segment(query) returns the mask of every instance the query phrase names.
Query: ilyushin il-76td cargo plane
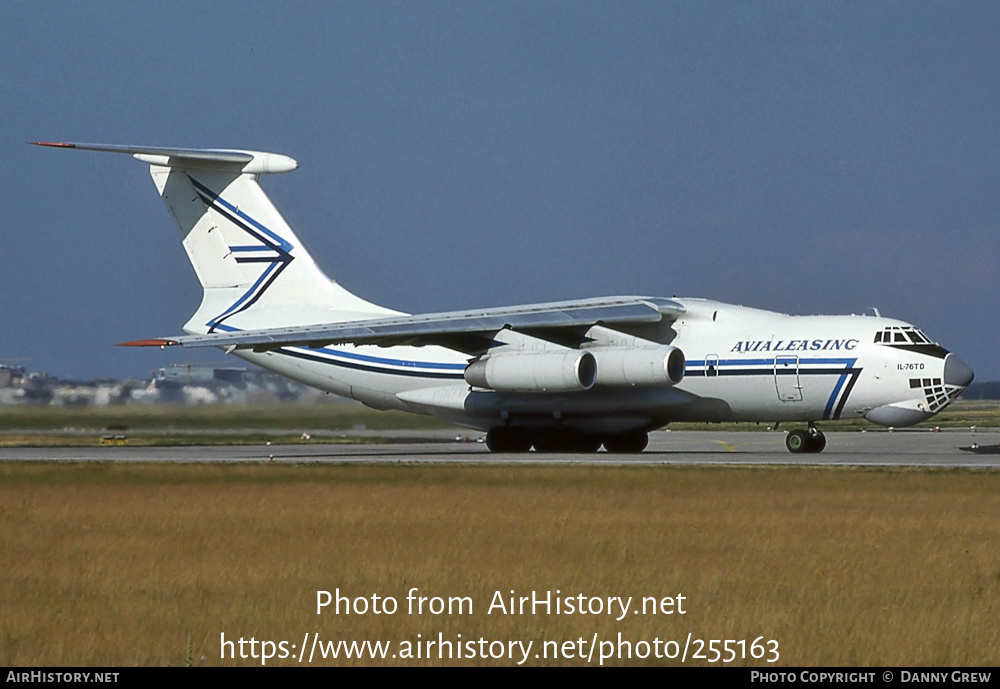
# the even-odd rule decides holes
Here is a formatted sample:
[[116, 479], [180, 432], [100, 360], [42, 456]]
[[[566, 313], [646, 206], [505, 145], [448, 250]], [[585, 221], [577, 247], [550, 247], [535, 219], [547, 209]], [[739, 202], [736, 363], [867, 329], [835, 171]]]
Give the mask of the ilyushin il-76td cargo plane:
[[284, 155], [251, 151], [36, 142], [44, 146], [129, 154], [150, 166], [152, 179], [179, 227], [185, 249], [205, 292], [200, 306], [184, 328], [187, 335], [125, 343], [152, 346], [215, 347], [302, 383], [363, 402], [370, 407], [428, 414], [485, 432], [488, 449], [499, 452], [578, 451], [640, 452], [647, 446], [648, 432], [674, 421], [724, 422], [741, 421], [798, 422], [805, 426], [788, 432], [785, 443], [791, 452], [821, 452], [827, 441], [815, 422], [862, 417], [885, 426], [908, 426], [932, 417], [958, 396], [974, 377], [970, 367], [910, 324], [877, 316], [793, 316], [702, 299], [621, 296], [409, 316], [365, 301], [325, 276], [258, 184], [260, 174], [295, 171], [298, 162]]

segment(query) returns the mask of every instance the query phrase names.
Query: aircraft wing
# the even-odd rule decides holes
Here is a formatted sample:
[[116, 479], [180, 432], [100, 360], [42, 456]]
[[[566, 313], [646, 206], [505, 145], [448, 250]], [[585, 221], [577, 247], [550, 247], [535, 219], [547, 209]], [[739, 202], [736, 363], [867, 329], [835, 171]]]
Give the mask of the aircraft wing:
[[496, 333], [507, 328], [556, 340], [582, 339], [587, 328], [600, 324], [612, 327], [633, 324], [646, 324], [676, 320], [685, 310], [682, 305], [670, 299], [641, 297], [613, 297], [496, 308], [371, 319], [327, 324], [212, 333], [122, 343], [128, 346], [153, 346], [218, 347], [264, 351], [290, 346], [318, 348], [334, 344], [370, 344], [382, 346], [409, 345], [438, 345], [469, 353], [484, 352], [491, 344]]

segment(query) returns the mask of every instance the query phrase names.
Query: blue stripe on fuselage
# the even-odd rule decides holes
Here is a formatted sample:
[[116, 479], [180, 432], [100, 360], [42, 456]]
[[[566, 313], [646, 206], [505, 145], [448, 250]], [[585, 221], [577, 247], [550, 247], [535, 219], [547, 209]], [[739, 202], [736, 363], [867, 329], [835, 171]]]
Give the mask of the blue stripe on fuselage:
[[[852, 388], [863, 369], [854, 368], [857, 358], [798, 358], [798, 368], [791, 370], [776, 369], [775, 360], [787, 358], [779, 355], [767, 359], [725, 359], [712, 362], [716, 370], [714, 375], [705, 377], [730, 377], [753, 376], [801, 375], [813, 376], [822, 375], [838, 375], [838, 379], [834, 386], [824, 410], [823, 420], [839, 419]], [[686, 376], [704, 374], [708, 364], [708, 360], [688, 360], [686, 370]], [[832, 366], [843, 366], [843, 368], [809, 368], [809, 366]], [[845, 390], [844, 385], [847, 380], [851, 380]], [[752, 366], [764, 368], [743, 368]], [[837, 398], [842, 397], [838, 405]], [[844, 392], [841, 397], [842, 388]]]
[[[456, 363], [426, 362], [380, 357], [352, 352], [346, 352], [327, 347], [314, 349], [310, 348], [296, 348], [282, 347], [274, 351], [286, 354], [295, 354], [303, 358], [307, 358], [328, 363], [337, 363], [328, 358], [348, 360], [383, 366], [398, 366], [410, 369], [424, 368], [438, 371], [457, 372], [458, 379], [463, 376], [466, 364]], [[379, 368], [372, 366], [366, 366], [365, 370], [384, 373], [398, 373], [406, 375], [413, 375], [412, 371], [401, 371], [397, 369]], [[218, 330], [226, 332], [241, 332], [241, 329], [226, 325], [219, 325]], [[316, 356], [321, 353], [327, 357]]]

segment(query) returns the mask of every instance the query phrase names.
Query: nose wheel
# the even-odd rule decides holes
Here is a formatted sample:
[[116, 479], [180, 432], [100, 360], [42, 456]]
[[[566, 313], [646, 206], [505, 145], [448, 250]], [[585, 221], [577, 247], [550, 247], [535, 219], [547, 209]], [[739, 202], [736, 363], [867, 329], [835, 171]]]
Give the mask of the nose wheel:
[[790, 431], [786, 437], [786, 446], [789, 451], [793, 453], [817, 453], [822, 452], [826, 445], [826, 439], [824, 434], [813, 426], [810, 426], [808, 430], [798, 429]]

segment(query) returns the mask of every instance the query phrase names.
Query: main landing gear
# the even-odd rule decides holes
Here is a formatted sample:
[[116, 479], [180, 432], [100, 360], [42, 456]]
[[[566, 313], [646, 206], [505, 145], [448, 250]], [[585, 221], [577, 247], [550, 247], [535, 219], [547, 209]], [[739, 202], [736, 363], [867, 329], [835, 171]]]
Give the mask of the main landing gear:
[[810, 423], [808, 429], [798, 429], [790, 431], [787, 435], [785, 440], [787, 449], [793, 453], [817, 453], [822, 452], [826, 445], [826, 439], [824, 434], [816, 428], [814, 424]]
[[487, 432], [486, 443], [491, 452], [524, 453], [534, 448], [536, 452], [543, 453], [569, 452], [578, 453], [593, 453], [598, 451], [602, 444], [609, 453], [641, 453], [648, 445], [648, 434], [642, 430], [610, 435], [600, 436], [569, 429], [542, 429], [532, 430], [514, 427], [496, 427]]

